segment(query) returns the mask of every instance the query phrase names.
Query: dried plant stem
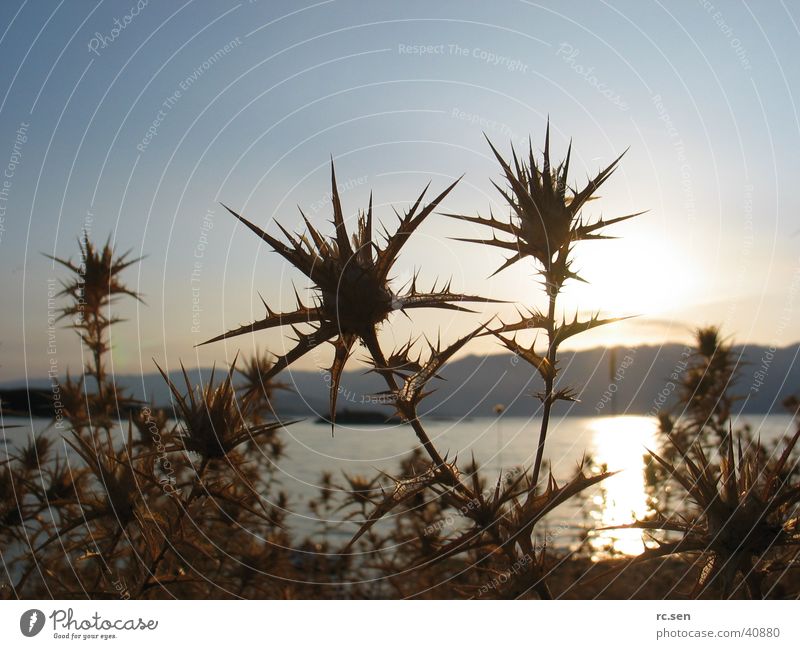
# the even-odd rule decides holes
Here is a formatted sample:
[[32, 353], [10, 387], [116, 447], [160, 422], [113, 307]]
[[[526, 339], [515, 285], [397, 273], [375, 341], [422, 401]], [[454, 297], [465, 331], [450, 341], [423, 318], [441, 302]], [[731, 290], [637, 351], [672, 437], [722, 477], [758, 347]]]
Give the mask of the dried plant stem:
[[[140, 598], [146, 589], [151, 576], [155, 578], [157, 569], [172, 544], [167, 540], [167, 536], [165, 531], [164, 541], [158, 553], [149, 566], [150, 567], [146, 569], [136, 593], [135, 598]], [[196, 480], [193, 485], [185, 504], [181, 509], [176, 521], [176, 525], [181, 525], [191, 503], [197, 495], [199, 495], [203, 477], [209, 462], [208, 458], [203, 457], [196, 475]]]
[[120, 540], [124, 532], [124, 528], [120, 527], [115, 533], [104, 555], [101, 551], [100, 558], [103, 564], [103, 567], [95, 580], [93, 585], [92, 592], [97, 592], [102, 578], [112, 573], [109, 562], [105, 560], [104, 556], [108, 556], [111, 562], [113, 559], [113, 555]]
[[[375, 335], [371, 335], [365, 341], [367, 347], [375, 362], [377, 371], [381, 374], [390, 390], [394, 392], [399, 392], [399, 387], [395, 378], [388, 366], [384, 355]], [[437, 467], [444, 467], [445, 461], [434, 446], [421, 423], [416, 415], [416, 412], [407, 414], [414, 415], [405, 417], [428, 454]]]
[[[525, 557], [531, 565], [536, 565], [536, 551], [531, 536], [531, 530], [526, 531], [524, 535], [520, 529], [517, 533], [511, 535], [508, 539], [505, 547], [509, 548], [507, 555], [510, 565], [513, 565], [520, 560], [515, 554], [514, 547], [515, 543], [519, 545], [520, 549]], [[541, 600], [553, 600], [552, 594], [544, 578], [541, 578], [530, 587], [537, 594]]]
[[[49, 545], [57, 539], [61, 542], [63, 549], [63, 537], [71, 531], [89, 523], [91, 521], [99, 518], [99, 514], [90, 514], [71, 523], [61, 530], [55, 531], [57, 532], [35, 548], [31, 548], [33, 560], [27, 570], [23, 573], [18, 581], [13, 587], [16, 592], [20, 592], [27, 580], [35, 569], [39, 572], [40, 576], [44, 577], [41, 566], [37, 559], [41, 552]], [[48, 596], [52, 597], [52, 593], [48, 590]]]
[[94, 361], [94, 377], [97, 383], [97, 396], [100, 401], [102, 401], [104, 397], [103, 392], [103, 383], [105, 379], [105, 373], [102, 364], [102, 353], [100, 347], [102, 344], [102, 339], [100, 338], [92, 343], [92, 350]]
[[[531, 491], [535, 490], [538, 484], [549, 424], [551, 409], [553, 401], [554, 383], [553, 373], [545, 379], [542, 419], [540, 429], [537, 450], [532, 476]], [[551, 367], [556, 368], [557, 344], [555, 340], [555, 313], [558, 290], [548, 282], [548, 289], [549, 299], [547, 320], [548, 324], [547, 334], [548, 338], [548, 345], [547, 360]]]

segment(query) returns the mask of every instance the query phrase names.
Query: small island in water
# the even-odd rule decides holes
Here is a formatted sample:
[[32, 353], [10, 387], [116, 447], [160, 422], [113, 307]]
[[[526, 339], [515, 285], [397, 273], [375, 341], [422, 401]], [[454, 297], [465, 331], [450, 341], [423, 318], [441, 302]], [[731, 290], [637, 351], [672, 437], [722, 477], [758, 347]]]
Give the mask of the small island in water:
[[[359, 425], [371, 425], [398, 424], [403, 421], [396, 415], [389, 415], [385, 412], [373, 410], [360, 410], [344, 409], [336, 413], [335, 420], [336, 424]], [[330, 414], [318, 417], [315, 421], [316, 424], [331, 424]]]

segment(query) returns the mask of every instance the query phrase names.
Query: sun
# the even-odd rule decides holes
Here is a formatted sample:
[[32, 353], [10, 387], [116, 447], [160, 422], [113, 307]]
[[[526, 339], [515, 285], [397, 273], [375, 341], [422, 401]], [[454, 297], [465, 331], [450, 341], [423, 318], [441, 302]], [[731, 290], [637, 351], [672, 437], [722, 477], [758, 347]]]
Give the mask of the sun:
[[655, 237], [639, 237], [605, 242], [603, 247], [589, 242], [580, 248], [576, 255], [576, 265], [579, 275], [591, 278], [591, 283], [572, 282], [565, 287], [564, 293], [565, 303], [584, 311], [598, 311], [607, 316], [628, 316], [632, 315], [660, 318], [669, 317], [670, 313], [695, 299], [696, 283], [692, 278], [697, 276], [691, 264], [685, 259], [678, 260], [670, 246], [656, 245]]

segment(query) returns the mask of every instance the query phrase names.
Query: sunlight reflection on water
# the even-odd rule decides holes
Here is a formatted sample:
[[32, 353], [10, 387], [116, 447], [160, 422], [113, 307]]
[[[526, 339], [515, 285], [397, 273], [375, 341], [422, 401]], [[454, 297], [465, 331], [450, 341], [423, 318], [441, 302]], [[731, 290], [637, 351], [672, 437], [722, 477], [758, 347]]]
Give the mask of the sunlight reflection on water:
[[[598, 467], [620, 472], [600, 483], [600, 489], [593, 499], [591, 514], [595, 524], [600, 528], [626, 524], [645, 517], [649, 511], [644, 470], [646, 448], [655, 449], [657, 424], [653, 418], [633, 416], [595, 418], [589, 423], [592, 433], [593, 459]], [[595, 559], [615, 553], [630, 555], [640, 554], [644, 549], [644, 537], [641, 530], [632, 529], [598, 530], [590, 534], [589, 541]]]

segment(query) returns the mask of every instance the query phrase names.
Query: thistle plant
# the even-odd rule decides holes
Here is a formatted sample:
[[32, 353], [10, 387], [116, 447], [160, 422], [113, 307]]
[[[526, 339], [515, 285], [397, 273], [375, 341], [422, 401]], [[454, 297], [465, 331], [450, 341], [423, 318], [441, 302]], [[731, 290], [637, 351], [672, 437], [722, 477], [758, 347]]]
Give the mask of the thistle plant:
[[243, 368], [237, 370], [238, 374], [244, 379], [237, 387], [238, 392], [249, 407], [250, 421], [259, 421], [275, 416], [273, 401], [275, 392], [279, 390], [288, 391], [293, 390], [289, 384], [271, 379], [266, 378], [272, 369], [274, 364], [267, 351], [256, 351], [253, 355], [246, 359]]
[[698, 328], [695, 333], [696, 345], [688, 366], [681, 379], [680, 385], [679, 404], [682, 410], [679, 415], [684, 436], [713, 433], [717, 442], [727, 438], [732, 410], [739, 398], [731, 393], [738, 376], [739, 361], [730, 344], [724, 340], [718, 328], [712, 326]]
[[[341, 375], [357, 341], [366, 347], [380, 373], [384, 376], [392, 389], [397, 387], [393, 374], [387, 365], [378, 340], [378, 328], [395, 312], [421, 308], [430, 308], [469, 311], [458, 304], [464, 302], [493, 302], [486, 298], [452, 292], [449, 283], [426, 292], [417, 290], [416, 281], [404, 292], [397, 293], [391, 288], [390, 273], [403, 247], [413, 233], [451, 191], [458, 181], [447, 187], [426, 206], [422, 202], [428, 188], [424, 189], [409, 209], [402, 215], [396, 212], [399, 222], [393, 234], [384, 229], [381, 242], [373, 237], [372, 196], [367, 209], [359, 213], [356, 235], [350, 237], [347, 231], [332, 162], [331, 167], [331, 194], [335, 237], [325, 238], [300, 211], [307, 228], [307, 235], [294, 235], [278, 224], [288, 243], [284, 243], [227, 207], [228, 211], [307, 277], [313, 285], [314, 305], [303, 305], [298, 295], [296, 311], [278, 314], [264, 304], [267, 312], [265, 318], [229, 331], [201, 344], [206, 344], [252, 332], [290, 325], [297, 337], [295, 347], [279, 357], [263, 376], [263, 380], [270, 380], [285, 368], [320, 345], [330, 341], [334, 348], [334, 358], [330, 369], [330, 392], [329, 401], [331, 425], [335, 425], [336, 406]], [[298, 325], [311, 325], [311, 332], [300, 331]], [[422, 439], [427, 448], [430, 443]]]
[[[171, 392], [177, 423], [164, 437], [170, 442], [164, 447], [163, 453], [179, 453], [191, 475], [188, 494], [180, 500], [180, 508], [171, 524], [172, 528], [182, 528], [187, 517], [198, 512], [197, 507], [202, 498], [210, 498], [229, 522], [237, 520], [243, 510], [273, 526], [281, 517], [265, 507], [254, 484], [258, 476], [248, 476], [240, 450], [251, 443], [255, 444], [292, 422], [273, 421], [256, 423], [251, 417], [259, 407], [260, 395], [251, 392], [238, 400], [233, 381], [236, 364], [235, 358], [221, 383], [215, 383], [215, 371], [203, 387], [194, 387], [185, 368], [181, 365], [186, 391], [182, 392], [161, 367], [157, 366]], [[142, 574], [136, 592], [136, 596], [143, 596], [148, 589], [162, 584], [157, 573], [173, 545], [165, 529], [163, 542]], [[227, 467], [235, 477], [235, 481], [209, 479], [208, 471], [215, 468], [224, 472]], [[200, 456], [199, 464], [193, 464], [188, 455]]]
[[[537, 487], [544, 453], [552, 406], [558, 400], [574, 400], [576, 394], [570, 388], [557, 389], [557, 354], [559, 346], [570, 337], [619, 319], [594, 317], [581, 321], [577, 315], [569, 321], [558, 313], [558, 298], [567, 280], [584, 280], [573, 270], [575, 246], [578, 242], [607, 239], [604, 228], [638, 216], [641, 212], [606, 220], [601, 218], [591, 222], [583, 217], [583, 209], [616, 169], [623, 154], [602, 170], [580, 190], [570, 188], [568, 184], [571, 150], [571, 143], [564, 160], [554, 168], [550, 159], [550, 132], [548, 123], [541, 165], [536, 158], [530, 143], [527, 161], [520, 159], [512, 148], [512, 163], [507, 162], [487, 138], [489, 145], [503, 172], [506, 187], [492, 182], [510, 208], [509, 219], [452, 214], [447, 216], [491, 229], [492, 237], [488, 239], [458, 239], [501, 249], [513, 253], [493, 274], [498, 273], [518, 262], [531, 258], [546, 293], [547, 301], [546, 313], [534, 308], [519, 310], [520, 320], [492, 330], [504, 346], [530, 363], [542, 378], [545, 390], [539, 396], [542, 403], [542, 417], [532, 478], [532, 490]], [[544, 351], [537, 351], [535, 345], [525, 346], [502, 334], [538, 329], [545, 332], [547, 345]]]
[[[297, 344], [267, 368], [262, 377], [268, 380], [322, 343], [331, 342], [335, 357], [330, 368], [330, 416], [333, 424], [341, 374], [356, 342], [360, 341], [368, 351], [368, 363], [384, 380], [388, 389], [376, 396], [384, 403], [390, 404], [415, 432], [431, 463], [414, 467], [414, 474], [394, 477], [374, 496], [363, 489], [348, 491], [350, 501], [364, 513], [365, 519], [343, 551], [347, 554], [387, 514], [400, 510], [412, 516], [424, 494], [462, 513], [469, 526], [428, 546], [429, 553], [414, 558], [412, 568], [427, 567], [462, 555], [478, 566], [495, 564], [499, 555], [507, 565], [528, 564], [521, 587], [536, 590], [543, 597], [550, 597], [545, 581], [544, 553], [535, 554], [532, 538], [534, 525], [562, 502], [611, 475], [606, 472], [587, 477], [580, 470], [570, 482], [559, 486], [551, 474], [545, 492], [536, 492], [550, 408], [556, 398], [570, 398], [571, 392], [554, 390], [557, 346], [570, 336], [606, 322], [595, 317], [585, 322], [556, 322], [556, 298], [566, 280], [577, 277], [570, 269], [572, 244], [578, 240], [602, 238], [601, 228], [629, 217], [584, 224], [579, 209], [612, 172], [616, 162], [598, 176], [587, 189], [566, 196], [568, 161], [553, 174], [549, 166], [549, 134], [542, 171], [532, 159], [528, 168], [515, 161], [517, 176], [496, 153], [507, 174], [513, 195], [504, 192], [518, 216], [508, 224], [492, 219], [458, 217], [517, 236], [516, 242], [501, 242], [496, 238], [485, 243], [520, 251], [503, 268], [530, 254], [540, 263], [550, 299], [549, 317], [533, 313], [522, 325], [504, 325], [494, 330], [483, 324], [449, 345], [429, 343], [427, 353], [417, 352], [414, 339], [386, 355], [377, 334], [393, 312], [425, 307], [466, 311], [461, 302], [495, 302], [488, 298], [452, 292], [449, 283], [426, 292], [417, 289], [417, 274], [405, 289], [397, 292], [390, 287], [390, 274], [401, 248], [420, 224], [454, 188], [455, 182], [423, 207], [424, 190], [400, 220], [394, 234], [385, 230], [381, 242], [373, 240], [372, 198], [366, 211], [359, 214], [357, 232], [351, 239], [347, 232], [333, 168], [331, 174], [334, 236], [326, 239], [300, 211], [308, 234], [293, 234], [278, 225], [288, 243], [282, 242], [229, 208], [233, 215], [312, 281], [315, 304], [306, 307], [297, 296], [297, 310], [280, 314], [267, 307], [266, 317], [211, 339], [207, 343], [284, 325], [293, 326]], [[432, 390], [430, 383], [439, 377], [443, 366], [474, 338], [491, 332], [535, 364], [545, 379], [545, 418], [533, 476], [523, 472], [511, 483], [486, 491], [476, 464], [466, 476], [433, 445], [418, 415], [418, 405]], [[524, 350], [503, 334], [534, 326], [547, 329], [551, 348], [541, 359], [533, 349]], [[311, 332], [301, 330], [300, 325], [311, 325]], [[368, 499], [372, 511], [364, 509]]]
[[[699, 569], [692, 595], [696, 597], [716, 594], [727, 599], [735, 594], [760, 599], [778, 586], [788, 571], [797, 569], [796, 558], [800, 552], [800, 487], [797, 451], [800, 431], [769, 449], [758, 439], [750, 439], [749, 430], [734, 432], [731, 413], [737, 398], [731, 394], [737, 374], [738, 360], [717, 327], [703, 327], [695, 331], [695, 349], [679, 383], [677, 417], [661, 412], [660, 429], [667, 441], [659, 452], [650, 451], [658, 497], [653, 499], [654, 515], [624, 527], [644, 530], [652, 534], [649, 546], [629, 563], [638, 563], [674, 556], [685, 558]], [[785, 405], [797, 415], [790, 398]]]
[[100, 250], [85, 238], [80, 245], [81, 261], [56, 260], [71, 271], [61, 294], [68, 301], [61, 313], [79, 333], [91, 356], [84, 373], [60, 381], [64, 418], [71, 428], [64, 435], [69, 454], [58, 453], [49, 436], [39, 432], [0, 463], [0, 546], [14, 597], [148, 597], [160, 594], [198, 598], [221, 593], [272, 597], [282, 592], [281, 581], [263, 575], [276, 575], [296, 581], [286, 554], [291, 542], [282, 528], [288, 503], [284, 493], [276, 493], [270, 463], [280, 445], [277, 435], [284, 424], [266, 413], [264, 391], [271, 386], [260, 383], [261, 393], [248, 380], [263, 363], [256, 358], [246, 365], [244, 386], [234, 386], [235, 364], [218, 383], [215, 378], [200, 388], [191, 384], [185, 371], [186, 391], [182, 391], [165, 375], [174, 405], [173, 417], [155, 406], [135, 408], [136, 402], [120, 389], [108, 372], [109, 330], [118, 320], [110, 311], [114, 297], [140, 297], [124, 285], [121, 274], [135, 261], [115, 254], [109, 242]]
[[85, 234], [79, 241], [80, 262], [47, 255], [51, 259], [68, 269], [71, 274], [70, 278], [62, 283], [62, 289], [59, 295], [69, 299], [69, 303], [61, 311], [59, 319], [72, 319], [71, 326], [78, 334], [92, 356], [84, 371], [95, 379], [98, 401], [102, 403], [105, 391], [114, 389], [109, 383], [104, 358], [109, 349], [108, 334], [111, 326], [121, 320], [110, 313], [110, 308], [117, 297], [128, 296], [142, 302], [141, 295], [129, 289], [121, 279], [122, 272], [141, 259], [129, 259], [130, 251], [117, 256], [109, 238], [102, 248], [97, 248]]
[[[688, 448], [698, 443], [707, 453], [730, 442], [733, 427], [732, 414], [734, 406], [740, 399], [733, 392], [738, 377], [740, 362], [729, 342], [724, 339], [717, 326], [698, 327], [694, 332], [694, 345], [685, 367], [677, 381], [677, 401], [671, 408], [658, 413], [660, 433], [668, 440], [673, 438], [683, 447]], [[678, 484], [671, 480], [664, 467], [648, 455], [647, 460], [651, 491], [655, 502], [663, 506], [674, 492], [679, 496], [683, 495]], [[680, 456], [674, 443], [667, 443], [661, 451], [667, 461], [680, 463]], [[742, 430], [735, 431], [738, 435], [749, 437], [749, 428], [745, 425]]]
[[717, 463], [711, 461], [698, 440], [686, 448], [673, 436], [669, 435], [669, 442], [678, 455], [681, 463], [671, 463], [653, 451], [651, 455], [686, 492], [694, 507], [691, 511], [669, 515], [659, 512], [649, 519], [636, 522], [626, 527], [662, 532], [668, 535], [663, 539], [654, 539], [655, 544], [632, 561], [638, 562], [675, 555], [691, 557], [701, 566], [693, 597], [716, 589], [722, 598], [728, 598], [741, 586], [745, 586], [751, 598], [761, 599], [767, 594], [763, 589], [764, 580], [772, 573], [783, 573], [796, 566], [796, 557], [800, 549], [800, 483], [793, 475], [798, 467], [793, 452], [800, 438], [799, 431], [786, 442], [781, 453], [763, 463], [764, 452], [758, 443], [743, 449], [739, 438], [737, 453], [733, 437], [727, 439]]
[[289, 424], [278, 421], [256, 424], [252, 424], [251, 410], [260, 395], [249, 391], [239, 400], [233, 382], [236, 360], [234, 360], [225, 378], [219, 385], [215, 384], [215, 374], [214, 369], [207, 384], [201, 389], [195, 390], [184, 367], [181, 366], [187, 391], [183, 394], [178, 387], [157, 364], [159, 370], [171, 391], [176, 409], [176, 416], [181, 423], [176, 437], [177, 445], [175, 450], [197, 453], [204, 461], [220, 460], [227, 457], [241, 445], [264, 436]]

